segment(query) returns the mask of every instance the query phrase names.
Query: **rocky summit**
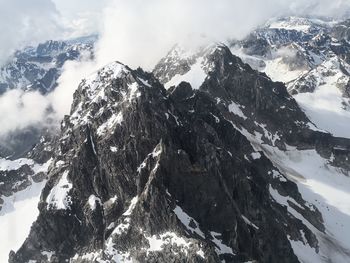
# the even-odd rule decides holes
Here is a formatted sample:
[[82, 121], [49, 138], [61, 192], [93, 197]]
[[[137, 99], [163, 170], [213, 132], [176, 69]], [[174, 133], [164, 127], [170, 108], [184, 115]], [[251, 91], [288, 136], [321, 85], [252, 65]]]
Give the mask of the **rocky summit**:
[[[70, 115], [62, 122], [60, 135], [50, 143], [50, 164], [39, 204], [39, 214], [26, 240], [17, 252], [11, 251], [9, 263], [35, 262], [269, 262], [347, 262], [350, 257], [350, 242], [345, 232], [350, 230], [350, 217], [345, 204], [350, 180], [350, 139], [335, 136], [318, 128], [303, 111], [282, 82], [273, 82], [268, 76], [253, 69], [232, 53], [227, 46], [214, 44], [194, 51], [187, 51], [176, 45], [151, 73], [138, 69], [134, 70], [119, 62], [109, 64], [82, 81], [75, 93]], [[48, 159], [39, 154], [45, 145], [40, 145], [31, 154], [44, 161]]]

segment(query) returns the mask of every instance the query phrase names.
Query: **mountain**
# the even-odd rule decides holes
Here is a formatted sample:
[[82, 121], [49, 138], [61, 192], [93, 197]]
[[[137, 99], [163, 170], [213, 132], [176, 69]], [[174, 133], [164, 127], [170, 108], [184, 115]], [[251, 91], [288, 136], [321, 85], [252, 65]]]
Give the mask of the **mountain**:
[[88, 37], [67, 41], [54, 41], [52, 40], [42, 43], [35, 47], [27, 47], [16, 52], [7, 64], [3, 65], [0, 69], [0, 94], [4, 93], [6, 90], [19, 88], [25, 90], [39, 90], [43, 95], [53, 90], [57, 85], [57, 80], [61, 73], [62, 68], [65, 62], [71, 60], [76, 60], [80, 58], [82, 54], [92, 56], [93, 46], [95, 39], [94, 37]]
[[[22, 50], [17, 51], [9, 62], [0, 68], [0, 95], [9, 90], [14, 89], [19, 89], [26, 92], [33, 91], [38, 91], [44, 95], [48, 94], [55, 89], [58, 84], [57, 81], [62, 72], [64, 63], [68, 61], [78, 60], [85, 56], [93, 58], [93, 47], [97, 37], [93, 35], [64, 41], [55, 41], [51, 40], [40, 44], [36, 47], [27, 47]], [[41, 136], [50, 132], [53, 134], [58, 133], [54, 127], [40, 127], [36, 125], [10, 132], [0, 137], [0, 157], [5, 158], [11, 158], [12, 160], [23, 157], [39, 142]], [[51, 112], [49, 108], [47, 115]]]
[[[0, 247], [0, 262], [8, 262], [8, 254], [11, 249], [19, 249], [29, 232], [32, 224], [36, 219], [39, 213], [37, 206], [41, 192], [47, 179], [47, 170], [51, 162], [52, 149], [47, 136], [43, 136], [38, 145], [34, 148], [32, 152], [25, 157], [13, 160], [0, 158], [0, 229], [2, 229], [2, 243]], [[16, 229], [12, 229], [15, 225]]]
[[[32, 225], [39, 213], [37, 206], [41, 192], [47, 179], [47, 170], [51, 162], [51, 157], [53, 153], [53, 145], [58, 131], [55, 126], [46, 124], [50, 127], [38, 125], [28, 127], [14, 131], [0, 137], [0, 226], [2, 230], [3, 238], [7, 242], [2, 242], [0, 248], [0, 262], [8, 262], [8, 254], [11, 249], [19, 249], [29, 232]], [[32, 91], [38, 91], [45, 95], [52, 91], [57, 85], [57, 80], [61, 74], [63, 65], [67, 61], [80, 59], [82, 55], [92, 56], [93, 45], [96, 40], [95, 36], [87, 37], [64, 41], [49, 41], [40, 44], [36, 47], [28, 47], [15, 53], [10, 61], [0, 69], [0, 95], [10, 89], [20, 89], [25, 92]], [[12, 230], [15, 224], [16, 229]]]
[[139, 68], [134, 70], [118, 61], [108, 65], [82, 81], [75, 93], [70, 115], [65, 117], [60, 134], [52, 144], [52, 159], [47, 175], [48, 180], [40, 197], [38, 217], [32, 226], [28, 237], [17, 252], [11, 251], [9, 262], [246, 262], [347, 262], [350, 256], [349, 237], [344, 234], [350, 231], [349, 189], [350, 153], [350, 140], [332, 135], [317, 128], [290, 94], [282, 82], [274, 82], [265, 74], [253, 69], [236, 56], [225, 45], [212, 45], [189, 52], [176, 45], [150, 74]]
[[309, 118], [321, 129], [325, 130], [337, 136], [349, 138], [350, 120], [350, 99], [349, 95], [350, 87], [350, 46], [349, 37], [350, 27], [349, 20], [339, 22], [331, 20], [310, 18], [288, 17], [269, 21], [266, 25], [259, 28], [242, 41], [232, 41], [231, 46], [231, 51], [257, 70], [265, 72], [272, 80], [284, 82], [287, 86], [289, 91], [306, 113]]

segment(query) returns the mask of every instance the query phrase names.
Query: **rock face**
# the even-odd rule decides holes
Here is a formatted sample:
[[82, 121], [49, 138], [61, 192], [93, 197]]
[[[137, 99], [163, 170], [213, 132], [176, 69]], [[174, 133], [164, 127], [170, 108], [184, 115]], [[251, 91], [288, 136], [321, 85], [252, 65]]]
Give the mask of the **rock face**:
[[[55, 145], [55, 153], [48, 175], [49, 179], [42, 193], [39, 205], [40, 214], [20, 250], [10, 253], [10, 262], [151, 262], [299, 262], [301, 247], [329, 261], [335, 251], [340, 251], [338, 257], [342, 259], [350, 255], [347, 249], [328, 236], [328, 222], [317, 206], [305, 199], [297, 181], [303, 176], [295, 173], [276, 157], [292, 148], [296, 151], [315, 151], [315, 155], [332, 160], [332, 164], [348, 174], [349, 141], [316, 130], [282, 83], [273, 83], [266, 75], [253, 70], [230, 52], [227, 47], [213, 45], [184, 58], [178, 51], [173, 51], [157, 65], [153, 75], [140, 69], [134, 70], [118, 62], [112, 63], [83, 81], [75, 93], [70, 116], [64, 118], [60, 137]], [[198, 78], [189, 83], [180, 80], [188, 80], [192, 73]]]
[[45, 94], [53, 90], [57, 85], [57, 80], [61, 73], [61, 70], [65, 62], [71, 60], [77, 60], [83, 53], [92, 55], [93, 46], [95, 39], [92, 37], [88, 39], [77, 39], [73, 41], [53, 41], [51, 40], [40, 44], [36, 47], [28, 47], [15, 53], [8, 63], [0, 68], [0, 94], [4, 93], [6, 90], [18, 88], [25, 90], [36, 90], [43, 94]]
[[53, 154], [53, 145], [55, 140], [51, 133], [42, 136], [38, 144], [22, 158], [12, 159], [0, 158], [0, 214], [3, 206], [7, 205], [10, 206], [10, 204], [4, 204], [2, 199], [12, 197], [14, 194], [22, 191], [34, 184], [41, 183], [47, 179], [47, 171], [51, 161], [51, 157]]
[[[57, 81], [61, 74], [64, 63], [70, 61], [81, 59], [83, 56], [87, 58], [93, 56], [93, 47], [96, 40], [96, 36], [92, 36], [66, 41], [54, 41], [50, 40], [40, 44], [36, 47], [28, 47], [16, 52], [7, 64], [0, 67], [0, 95], [12, 89], [21, 90], [25, 92], [33, 91], [37, 91], [44, 95], [48, 94], [56, 88], [58, 84]], [[48, 133], [47, 127], [31, 126], [15, 130], [0, 136], [0, 157], [15, 159], [23, 157], [39, 142], [40, 138]], [[52, 135], [57, 133], [52, 124]], [[50, 115], [50, 110], [49, 108], [45, 114]]]
[[272, 80], [284, 82], [288, 88], [288, 92], [293, 96], [311, 120], [318, 128], [328, 131], [336, 136], [350, 138], [350, 134], [344, 131], [350, 130], [350, 102], [349, 98], [350, 64], [350, 43], [347, 35], [350, 29], [348, 20], [340, 22], [309, 18], [291, 17], [273, 20], [253, 32], [245, 39], [241, 41], [232, 41], [231, 50], [254, 68], [267, 74]]
[[[321, 84], [320, 77], [315, 78], [314, 71], [319, 71], [321, 67], [326, 68], [322, 71], [331, 70], [326, 65], [329, 61], [336, 60], [341, 64], [337, 69], [343, 73], [348, 79], [349, 73], [346, 69], [350, 61], [349, 58], [350, 45], [347, 38], [347, 33], [349, 30], [349, 21], [346, 21], [334, 24], [334, 22], [312, 19], [296, 17], [290, 17], [271, 21], [264, 26], [251, 33], [247, 38], [239, 42], [233, 42], [232, 45], [241, 50], [241, 52], [249, 57], [243, 57], [250, 64], [254, 67], [267, 73], [275, 80], [280, 80], [287, 83], [293, 95], [300, 92], [313, 92], [316, 86]], [[294, 73], [285, 81], [283, 74], [277, 75], [283, 71], [283, 67], [288, 68], [288, 74]], [[261, 64], [254, 64], [253, 58], [262, 60]], [[279, 67], [280, 71], [272, 72], [271, 66]]]

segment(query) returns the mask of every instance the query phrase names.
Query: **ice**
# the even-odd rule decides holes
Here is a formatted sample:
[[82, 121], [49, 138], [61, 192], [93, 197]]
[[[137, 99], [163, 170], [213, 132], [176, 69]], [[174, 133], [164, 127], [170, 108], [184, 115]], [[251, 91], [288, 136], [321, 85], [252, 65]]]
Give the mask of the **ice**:
[[141, 95], [141, 93], [140, 93], [138, 84], [135, 82], [129, 85], [129, 94], [127, 99], [129, 102], [129, 103], [133, 100]]
[[125, 73], [129, 72], [126, 67], [122, 64], [118, 62], [114, 62], [107, 65], [103, 68], [92, 74], [88, 77], [85, 80], [85, 85], [89, 86], [90, 88], [89, 89], [90, 91], [94, 91], [98, 88], [100, 83], [106, 78], [114, 79], [119, 77], [124, 73]]
[[[299, 205], [296, 201], [288, 197], [281, 196], [277, 191], [270, 188], [270, 192], [275, 200], [281, 204], [287, 206], [289, 212], [299, 219], [310, 229], [315, 233], [319, 242], [320, 251], [318, 254], [319, 263], [321, 258], [337, 258], [337, 263], [347, 263], [350, 256], [350, 236], [343, 233], [350, 233], [350, 177], [346, 175], [339, 169], [330, 165], [330, 160], [323, 158], [314, 150], [299, 150], [286, 144], [287, 151], [280, 150], [276, 147], [261, 143], [262, 134], [255, 131], [253, 135], [243, 128], [238, 128], [233, 123], [231, 124], [243, 134], [249, 140], [256, 151], [262, 151], [272, 162], [284, 176], [297, 184], [299, 192], [312, 211], [314, 206], [321, 212], [326, 230], [325, 233], [320, 232], [299, 213], [289, 206], [287, 200]], [[308, 254], [303, 254], [300, 248], [300, 243], [291, 242], [294, 249], [298, 249], [296, 253], [301, 262], [318, 262], [316, 261], [308, 261]], [[276, 173], [272, 172], [274, 176], [278, 176]], [[310, 250], [306, 247], [305, 249]]]
[[124, 233], [129, 229], [130, 225], [130, 218], [125, 218], [123, 222], [121, 223], [116, 227], [115, 228], [112, 233], [114, 235], [120, 235]]
[[[296, 182], [304, 200], [318, 208], [322, 215], [326, 231], [326, 235], [317, 232], [317, 230], [313, 229], [320, 242], [320, 255], [338, 256], [338, 262], [347, 262], [350, 255], [350, 236], [343, 233], [350, 233], [350, 178], [342, 173], [337, 169], [329, 164], [327, 160], [318, 155], [315, 150], [309, 150], [299, 151], [290, 147], [288, 151], [284, 152], [272, 147], [266, 146], [271, 159], [279, 169]], [[310, 228], [310, 223], [300, 215], [292, 208], [288, 206], [288, 211], [290, 211]], [[278, 197], [278, 193], [275, 192], [274, 197], [279, 202], [287, 206], [286, 197]], [[301, 254], [298, 256], [303, 258], [308, 255]], [[293, 244], [297, 247], [301, 244]]]
[[[122, 252], [115, 249], [114, 246], [113, 238], [111, 237], [107, 240], [105, 248], [105, 253], [111, 257], [112, 262], [118, 262], [129, 263], [133, 263], [133, 262], [130, 258], [130, 254], [127, 252]], [[103, 263], [107, 263], [107, 261], [101, 260], [100, 260], [97, 262]], [[108, 262], [110, 262], [109, 260]]]
[[278, 29], [293, 30], [305, 32], [307, 33], [311, 27], [311, 23], [308, 19], [304, 18], [291, 16], [286, 19], [281, 20], [277, 19], [272, 20], [269, 24], [269, 28], [274, 29]]
[[54, 252], [50, 251], [52, 252], [45, 251], [44, 250], [41, 254], [46, 256], [49, 262], [51, 259], [51, 257], [56, 253]]
[[204, 259], [205, 259], [205, 255], [203, 250], [201, 249], [200, 249], [195, 253], [197, 254]]

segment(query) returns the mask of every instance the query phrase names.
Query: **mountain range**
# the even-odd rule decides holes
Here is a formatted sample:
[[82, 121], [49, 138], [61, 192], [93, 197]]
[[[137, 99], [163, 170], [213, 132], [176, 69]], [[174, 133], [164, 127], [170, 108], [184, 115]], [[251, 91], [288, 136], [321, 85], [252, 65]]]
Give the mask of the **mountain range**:
[[[8, 260], [12, 263], [35, 262], [306, 262], [350, 262], [350, 207], [349, 203], [350, 169], [349, 99], [350, 71], [350, 25], [348, 21], [338, 22], [326, 19], [288, 17], [271, 20], [242, 40], [232, 40], [224, 44], [215, 43], [191, 50], [176, 44], [151, 72], [132, 68], [118, 61], [109, 64], [82, 80], [74, 95], [70, 113], [61, 123], [61, 130], [56, 134], [43, 134], [36, 144], [20, 158], [0, 158], [0, 229], [9, 229], [5, 235], [9, 243], [0, 248], [0, 260]], [[20, 234], [12, 235], [9, 226], [15, 222], [23, 228]], [[55, 86], [42, 87], [34, 85], [29, 88], [47, 92]], [[61, 48], [62, 44], [48, 44], [52, 53]], [[17, 83], [15, 79], [8, 79], [6, 83]]]

